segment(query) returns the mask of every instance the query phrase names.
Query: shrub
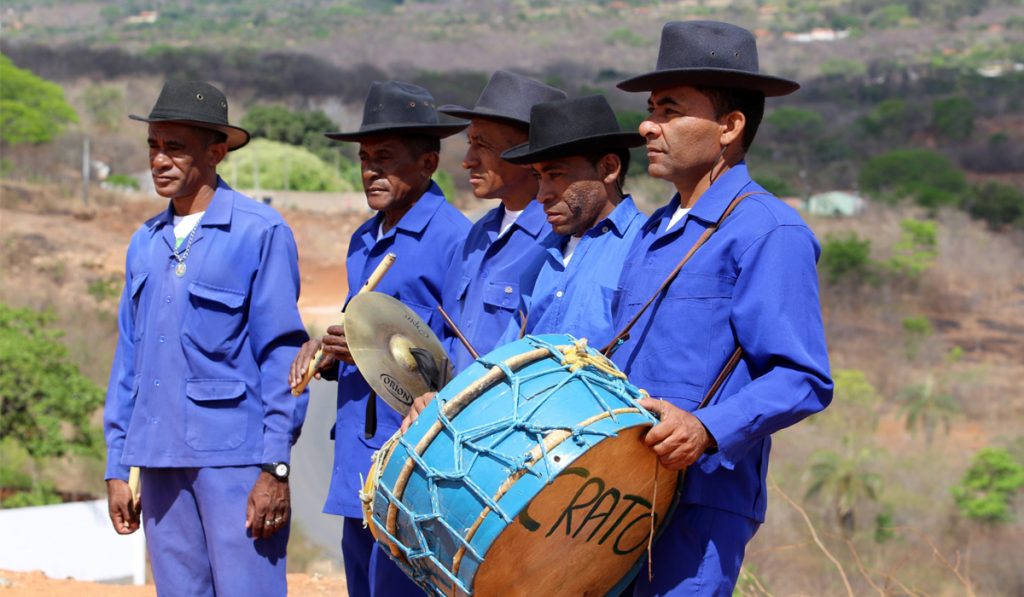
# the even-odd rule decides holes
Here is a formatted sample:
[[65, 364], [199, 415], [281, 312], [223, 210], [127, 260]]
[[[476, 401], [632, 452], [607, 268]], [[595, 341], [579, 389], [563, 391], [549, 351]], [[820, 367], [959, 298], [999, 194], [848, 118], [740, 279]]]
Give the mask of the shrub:
[[89, 419], [103, 402], [103, 392], [96, 384], [81, 374], [76, 366], [70, 363], [67, 348], [59, 342], [63, 333], [50, 327], [56, 317], [50, 312], [41, 313], [27, 309], [14, 309], [0, 303], [0, 436], [13, 439], [23, 446], [32, 457], [60, 456], [70, 452], [97, 453], [101, 442]]
[[922, 273], [933, 265], [938, 253], [937, 223], [933, 221], [905, 219], [900, 222], [901, 230], [901, 238], [893, 247], [893, 256], [886, 262], [886, 266], [892, 271], [912, 279], [919, 277]]
[[967, 183], [963, 172], [946, 157], [933, 151], [922, 149], [893, 150], [873, 157], [861, 169], [859, 180], [861, 189], [877, 199], [891, 203], [906, 198], [913, 198], [918, 204], [933, 207], [959, 204], [961, 196], [967, 191]]
[[870, 239], [861, 239], [856, 233], [852, 232], [842, 236], [831, 234], [827, 236], [823, 246], [819, 265], [825, 272], [830, 283], [838, 283], [844, 280], [859, 284], [873, 279], [872, 261], [870, 256], [871, 244]]
[[[240, 188], [283, 189], [305, 191], [350, 191], [354, 189], [340, 174], [307, 149], [265, 139], [254, 139], [246, 148], [234, 154], [218, 169], [222, 175], [229, 179], [231, 185]], [[254, 169], [258, 169], [258, 185]]]
[[954, 486], [951, 491], [960, 513], [966, 518], [988, 524], [996, 524], [1010, 522], [1014, 519], [1011, 502], [1024, 483], [1024, 467], [1012, 457], [1009, 452], [1001, 448], [985, 448], [978, 452], [971, 465], [958, 485]]

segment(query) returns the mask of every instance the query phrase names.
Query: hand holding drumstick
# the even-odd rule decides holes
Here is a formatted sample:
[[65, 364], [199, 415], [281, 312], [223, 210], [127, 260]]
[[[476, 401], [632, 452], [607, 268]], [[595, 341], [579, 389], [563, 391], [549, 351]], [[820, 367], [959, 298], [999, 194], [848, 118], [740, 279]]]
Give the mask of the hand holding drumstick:
[[[329, 327], [326, 334], [322, 340], [310, 340], [304, 344], [293, 362], [289, 375], [289, 382], [294, 396], [300, 396], [312, 378], [329, 369], [339, 360], [351, 363], [351, 355], [349, 354], [344, 332], [344, 312], [341, 321], [338, 325]], [[359, 291], [361, 293], [374, 290], [384, 275], [395, 261], [396, 257], [395, 253], [388, 253], [376, 268]]]

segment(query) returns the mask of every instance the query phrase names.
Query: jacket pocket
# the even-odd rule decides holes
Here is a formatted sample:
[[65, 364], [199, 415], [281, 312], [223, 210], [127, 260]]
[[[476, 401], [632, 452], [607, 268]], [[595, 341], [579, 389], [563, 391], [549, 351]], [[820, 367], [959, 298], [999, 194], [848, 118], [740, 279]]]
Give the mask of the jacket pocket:
[[246, 439], [248, 424], [248, 413], [244, 403], [246, 389], [245, 382], [238, 380], [206, 379], [186, 380], [186, 394], [189, 400], [186, 406], [186, 421], [185, 440], [187, 445], [196, 450], [205, 451], [229, 450], [239, 447]]
[[130, 305], [132, 316], [132, 341], [139, 341], [143, 335], [146, 326], [144, 319], [145, 313], [141, 310], [143, 289], [148, 276], [148, 272], [142, 272], [132, 275], [130, 291]]
[[[645, 388], [654, 395], [699, 400], [701, 391], [707, 383], [713, 327], [716, 323], [716, 310], [727, 309], [732, 292], [733, 282], [719, 276], [681, 273], [660, 299], [655, 301], [650, 308], [653, 313], [644, 340], [643, 356], [637, 366], [644, 379], [653, 381], [656, 387]], [[630, 295], [630, 311], [635, 312], [650, 297]], [[721, 314], [726, 320], [717, 323], [728, 325], [727, 314]]]
[[511, 311], [515, 311], [520, 305], [520, 288], [518, 282], [512, 283], [493, 281], [486, 281], [483, 286], [481, 299], [484, 303], [492, 308], [492, 311], [496, 309]]
[[196, 280], [190, 284], [188, 288], [191, 309], [186, 316], [183, 328], [183, 336], [199, 349], [207, 354], [223, 352], [225, 348], [230, 347], [240, 339], [245, 327], [245, 305], [247, 296], [245, 292], [210, 285]]

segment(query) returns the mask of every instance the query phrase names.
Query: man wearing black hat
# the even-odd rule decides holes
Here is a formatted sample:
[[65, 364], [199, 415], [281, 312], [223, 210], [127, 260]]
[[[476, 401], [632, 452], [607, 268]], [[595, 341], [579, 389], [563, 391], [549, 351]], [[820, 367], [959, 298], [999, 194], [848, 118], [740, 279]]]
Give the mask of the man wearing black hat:
[[138, 529], [140, 512], [127, 483], [130, 465], [141, 467], [143, 521], [157, 589], [161, 594], [202, 595], [283, 595], [286, 591], [285, 556], [290, 524], [289, 455], [305, 413], [308, 395], [293, 398], [281, 374], [307, 337], [298, 313], [299, 278], [296, 247], [289, 227], [276, 211], [229, 188], [215, 171], [225, 154], [246, 145], [249, 132], [228, 124], [226, 99], [219, 89], [203, 82], [167, 82], [149, 117], [130, 116], [148, 123], [149, 162], [157, 193], [171, 200], [167, 210], [147, 221], [132, 237], [127, 254], [125, 287], [119, 306], [119, 338], [107, 392], [104, 422], [108, 450], [107, 479], [110, 516], [117, 533], [128, 534]]
[[[501, 70], [495, 72], [472, 108], [453, 105], [441, 106], [440, 112], [471, 121], [467, 131], [468, 145], [462, 165], [468, 171], [475, 196], [481, 199], [500, 199], [502, 203], [475, 223], [464, 243], [459, 249], [445, 280], [443, 306], [469, 342], [479, 354], [485, 354], [503, 342], [512, 340], [505, 331], [519, 327], [511, 324], [522, 307], [521, 294], [533, 281], [542, 261], [543, 249], [538, 242], [550, 232], [541, 206], [532, 201], [538, 185], [527, 167], [501, 160], [502, 152], [527, 140], [530, 128], [530, 108], [538, 103], [566, 98], [562, 91], [515, 73]], [[456, 374], [472, 362], [472, 356], [450, 330], [446, 330], [446, 343]]]
[[542, 205], [553, 230], [542, 242], [545, 252], [543, 263], [528, 298], [527, 334], [568, 333], [588, 340], [592, 345], [603, 346], [613, 336], [612, 301], [624, 260], [645, 219], [629, 195], [624, 195], [622, 190], [630, 159], [629, 148], [643, 144], [643, 138], [635, 132], [622, 132], [612, 109], [603, 96], [596, 96], [538, 104], [532, 108], [530, 142], [503, 152], [502, 157], [513, 164], [529, 164], [539, 184], [537, 202]]
[[632, 265], [623, 270], [617, 322], [621, 330], [632, 319], [631, 333], [624, 334], [612, 358], [634, 383], [651, 394], [641, 403], [662, 419], [644, 439], [666, 467], [687, 470], [677, 511], [654, 546], [652, 578], [642, 571], [637, 580], [636, 595], [732, 595], [746, 545], [764, 519], [767, 495], [766, 476], [772, 433], [828, 406], [832, 388], [817, 289], [816, 260], [821, 249], [799, 215], [750, 179], [744, 159], [763, 114], [765, 96], [782, 96], [799, 89], [797, 83], [759, 73], [755, 38], [749, 31], [723, 22], [668, 22], [663, 30], [656, 70], [618, 84], [625, 91], [648, 92], [649, 115], [638, 130], [646, 139], [651, 175], [672, 182], [678, 193], [649, 219], [626, 260]]
[[[378, 213], [353, 232], [346, 262], [350, 300], [386, 255], [395, 252], [397, 260], [375, 290], [395, 297], [411, 308], [440, 335], [443, 326], [435, 308], [440, 302], [443, 279], [458, 246], [470, 228], [469, 221], [446, 200], [441, 190], [431, 179], [438, 166], [440, 140], [464, 129], [468, 123], [441, 124], [433, 97], [422, 87], [398, 81], [373, 82], [365, 101], [362, 125], [358, 131], [326, 134], [332, 140], [358, 142], [363, 184], [369, 206]], [[293, 363], [290, 380], [295, 387], [313, 356], [322, 345], [325, 354], [318, 371], [338, 380], [338, 413], [334, 429], [335, 453], [333, 474], [324, 512], [345, 516], [341, 543], [349, 595], [401, 595], [420, 591], [375, 544], [371, 533], [364, 528], [359, 493], [373, 453], [397, 430], [402, 417], [372, 392], [352, 360], [342, 326], [330, 326], [323, 338], [306, 343]]]

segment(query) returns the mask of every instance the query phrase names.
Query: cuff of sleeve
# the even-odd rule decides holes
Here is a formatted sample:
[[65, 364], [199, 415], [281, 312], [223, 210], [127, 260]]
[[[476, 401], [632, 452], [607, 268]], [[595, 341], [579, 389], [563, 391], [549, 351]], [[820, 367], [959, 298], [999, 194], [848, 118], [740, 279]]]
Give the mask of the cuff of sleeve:
[[712, 472], [720, 466], [730, 470], [734, 470], [736, 463], [745, 451], [744, 437], [737, 426], [734, 415], [715, 405], [697, 411], [693, 413], [705, 427], [714, 439], [717, 449], [703, 457], [700, 464], [703, 471], [707, 473]]
[[262, 463], [290, 462], [290, 450], [292, 437], [291, 433], [266, 432], [264, 436], [264, 446], [262, 459]]
[[118, 479], [127, 481], [129, 477], [130, 466], [121, 464], [122, 450], [108, 450], [107, 465], [104, 480]]

